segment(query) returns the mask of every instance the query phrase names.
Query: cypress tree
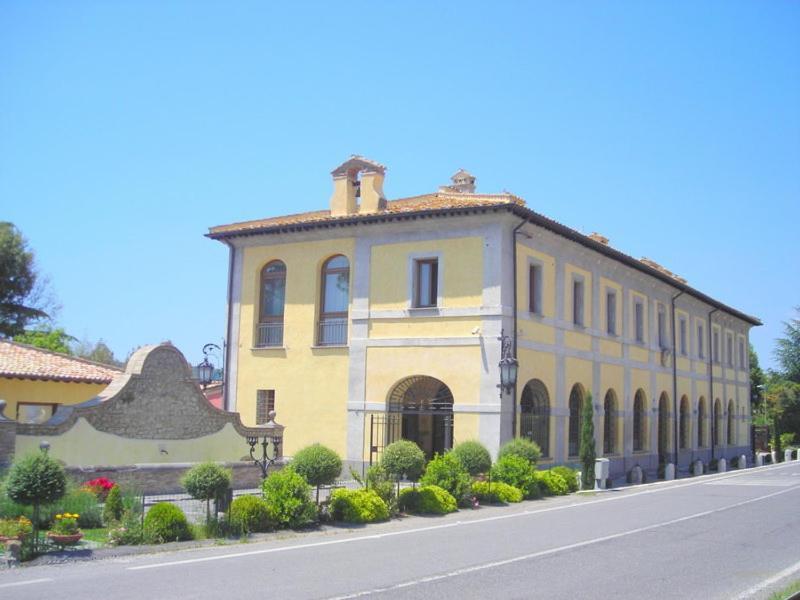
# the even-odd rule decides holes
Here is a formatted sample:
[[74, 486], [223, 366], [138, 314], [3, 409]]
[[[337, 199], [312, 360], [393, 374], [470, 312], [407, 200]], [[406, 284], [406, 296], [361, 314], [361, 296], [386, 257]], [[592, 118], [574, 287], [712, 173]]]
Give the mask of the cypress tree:
[[582, 412], [582, 425], [579, 455], [583, 467], [582, 472], [583, 489], [593, 489], [595, 480], [595, 458], [596, 460], [593, 415], [593, 407], [592, 394], [587, 392]]

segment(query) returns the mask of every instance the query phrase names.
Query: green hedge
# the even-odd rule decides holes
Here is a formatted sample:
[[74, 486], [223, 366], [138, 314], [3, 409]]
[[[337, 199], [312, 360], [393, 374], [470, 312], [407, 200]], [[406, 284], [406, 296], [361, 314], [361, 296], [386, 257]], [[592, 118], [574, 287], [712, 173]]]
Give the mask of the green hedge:
[[290, 467], [271, 473], [262, 483], [262, 493], [267, 506], [270, 519], [278, 525], [292, 527], [299, 527], [317, 520], [317, 508], [315, 503], [310, 500], [311, 487], [305, 480]]
[[578, 491], [579, 487], [577, 476], [578, 471], [574, 469], [564, 466], [555, 466], [550, 469], [551, 472], [556, 473], [562, 477], [567, 485], [570, 493]]
[[522, 491], [525, 497], [538, 497], [538, 487], [534, 473], [535, 469], [528, 460], [516, 454], [506, 454], [500, 458], [491, 470], [491, 474], [492, 480], [505, 483]]
[[389, 516], [389, 510], [386, 504], [375, 491], [368, 489], [351, 490], [347, 489], [337, 489], [331, 494], [330, 503], [330, 511], [334, 520], [352, 523], [367, 523], [387, 520]]
[[444, 455], [436, 455], [428, 464], [420, 482], [424, 486], [437, 486], [447, 491], [451, 496], [455, 498], [457, 503], [464, 505], [468, 503], [471, 487], [471, 480], [469, 474], [458, 459], [451, 452]]
[[192, 539], [192, 535], [186, 517], [179, 507], [167, 502], [155, 504], [147, 513], [144, 520], [144, 538], [146, 542], [158, 544], [176, 541], [182, 541]]
[[536, 472], [536, 477], [540, 484], [542, 491], [545, 495], [565, 495], [569, 493], [569, 486], [561, 475], [551, 470], [545, 470]]
[[472, 491], [481, 503], [516, 503], [522, 501], [524, 494], [520, 489], [503, 482], [476, 481], [472, 485]]
[[235, 498], [228, 509], [227, 520], [233, 532], [245, 534], [269, 531], [275, 527], [270, 518], [268, 506], [264, 499], [250, 495], [246, 495]]
[[425, 514], [445, 514], [457, 511], [457, 503], [454, 497], [446, 490], [438, 486], [432, 485], [428, 485], [416, 489], [408, 488], [401, 490], [398, 502], [401, 510], [408, 513]]

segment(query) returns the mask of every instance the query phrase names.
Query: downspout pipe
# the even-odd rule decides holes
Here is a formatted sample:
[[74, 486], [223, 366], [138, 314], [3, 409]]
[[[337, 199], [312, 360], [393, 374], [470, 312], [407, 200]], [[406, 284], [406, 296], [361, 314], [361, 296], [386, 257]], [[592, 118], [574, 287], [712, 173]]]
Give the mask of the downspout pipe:
[[226, 336], [224, 342], [224, 347], [223, 384], [222, 388], [223, 394], [223, 409], [230, 412], [229, 397], [230, 373], [230, 344], [232, 324], [232, 301], [233, 281], [234, 265], [236, 249], [233, 243], [224, 238], [220, 240], [227, 245], [229, 249], [229, 266], [227, 292], [227, 313]]
[[[518, 345], [517, 341], [518, 325], [518, 318], [517, 314], [518, 306], [517, 296], [518, 286], [517, 266], [518, 258], [516, 236], [519, 231], [528, 221], [526, 219], [522, 221], [513, 229], [511, 238], [512, 248], [512, 265], [513, 277], [512, 290], [513, 296], [512, 300], [513, 320], [513, 334], [512, 338], [513, 342], [513, 356], [518, 362]], [[512, 400], [512, 438], [517, 438], [517, 385], [515, 381], [512, 391], [513, 395]]]
[[673, 432], [675, 474], [677, 475], [679, 452], [678, 437], [679, 421], [677, 399], [677, 355], [676, 332], [676, 313], [675, 300], [685, 293], [681, 291], [671, 298], [671, 317], [672, 339], [672, 360], [673, 382], [673, 419], [674, 423]]
[[715, 451], [717, 431], [716, 430], [716, 415], [715, 404], [713, 396], [713, 362], [712, 327], [711, 316], [719, 310], [715, 308], [708, 313], [708, 347], [707, 351], [708, 357], [709, 400], [711, 419], [711, 456], [712, 462], [715, 458]]

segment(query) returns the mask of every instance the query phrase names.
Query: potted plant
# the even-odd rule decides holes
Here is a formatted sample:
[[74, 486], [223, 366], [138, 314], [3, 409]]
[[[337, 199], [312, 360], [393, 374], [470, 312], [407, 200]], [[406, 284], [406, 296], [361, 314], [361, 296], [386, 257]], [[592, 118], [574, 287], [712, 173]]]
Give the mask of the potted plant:
[[30, 520], [21, 515], [18, 519], [0, 519], [0, 543], [5, 543], [9, 541], [16, 540], [22, 541], [24, 537], [32, 532], [32, 524]]
[[48, 539], [57, 545], [62, 546], [75, 544], [83, 537], [83, 533], [78, 529], [77, 521], [80, 515], [73, 513], [64, 513], [55, 515], [55, 521], [51, 529], [47, 534]]

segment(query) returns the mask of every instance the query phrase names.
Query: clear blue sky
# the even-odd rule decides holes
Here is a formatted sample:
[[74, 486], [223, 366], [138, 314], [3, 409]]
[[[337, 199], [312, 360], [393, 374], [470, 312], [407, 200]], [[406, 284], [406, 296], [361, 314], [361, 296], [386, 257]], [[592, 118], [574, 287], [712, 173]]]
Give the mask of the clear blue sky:
[[121, 358], [134, 346], [170, 339], [195, 363], [204, 343], [224, 336], [227, 250], [202, 236], [211, 225], [328, 207], [330, 170], [352, 153], [364, 154], [389, 166], [385, 191], [390, 198], [433, 191], [461, 166], [478, 175], [479, 192], [513, 191], [538, 211], [586, 233], [598, 230], [623, 252], [657, 260], [706, 293], [765, 321], [751, 336], [763, 363], [773, 365], [772, 344], [800, 300], [800, 2], [749, 2], [345, 3], [239, 2], [1, 2], [0, 7], [0, 219], [13, 221], [28, 239], [64, 307], [58, 320], [73, 336], [104, 339]]

